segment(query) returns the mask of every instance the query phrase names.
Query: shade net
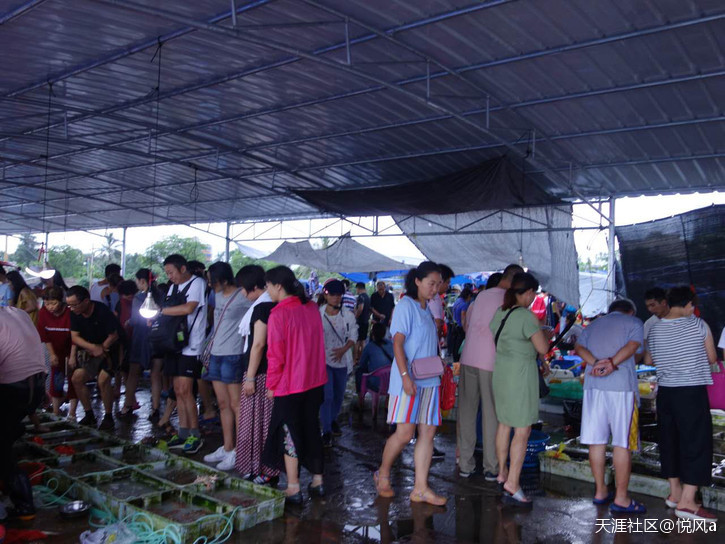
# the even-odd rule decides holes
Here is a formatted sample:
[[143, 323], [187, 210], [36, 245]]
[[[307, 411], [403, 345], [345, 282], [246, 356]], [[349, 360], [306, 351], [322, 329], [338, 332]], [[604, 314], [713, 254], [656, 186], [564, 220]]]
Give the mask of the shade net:
[[284, 242], [271, 254], [264, 258], [267, 260], [289, 265], [300, 265], [307, 266], [316, 270], [323, 270], [331, 272], [348, 272], [371, 273], [386, 271], [406, 269], [411, 268], [401, 262], [389, 258], [353, 240], [348, 236], [342, 236], [327, 248], [317, 250], [313, 248], [308, 241], [304, 241], [296, 243]]
[[395, 221], [401, 229], [426, 257], [433, 261], [448, 264], [456, 274], [464, 274], [484, 270], [501, 270], [509, 264], [522, 264], [537, 277], [543, 289], [555, 295], [559, 299], [575, 306], [579, 305], [579, 282], [576, 252], [571, 224], [571, 205], [521, 208], [515, 210], [483, 211], [442, 215], [428, 214], [416, 217], [394, 216]]
[[299, 196], [326, 212], [351, 216], [363, 216], [434, 213], [440, 214], [555, 204], [561, 201], [542, 190], [537, 184], [537, 175], [525, 174], [506, 157], [499, 157], [470, 168], [426, 181], [363, 189], [335, 191], [328, 190], [294, 191]]
[[640, 224], [615, 228], [619, 243], [621, 263], [628, 297], [637, 303], [639, 318], [646, 319], [650, 316], [644, 306], [644, 294], [647, 289], [658, 286], [666, 289], [676, 285], [693, 285], [698, 296], [701, 316], [711, 326], [716, 342], [725, 324], [725, 206], [721, 205], [697, 210], [668, 218]]

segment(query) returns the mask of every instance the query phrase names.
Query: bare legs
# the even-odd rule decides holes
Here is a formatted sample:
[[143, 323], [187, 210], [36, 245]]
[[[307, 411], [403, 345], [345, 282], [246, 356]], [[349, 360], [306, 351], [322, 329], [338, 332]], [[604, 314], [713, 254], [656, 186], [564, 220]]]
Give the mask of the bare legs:
[[151, 371], [150, 375], [151, 381], [152, 410], [156, 411], [160, 409], [161, 395], [163, 376], [162, 377], [163, 360], [159, 359], [153, 359], [151, 362]]
[[198, 429], [198, 413], [196, 403], [193, 392], [193, 379], [188, 377], [178, 376], [174, 376], [173, 381], [174, 389], [177, 399], [177, 409], [179, 420], [179, 427], [182, 429]]
[[216, 415], [214, 408], [211, 383], [203, 379], [198, 379], [198, 388], [204, 410], [203, 417], [205, 419], [213, 419]]
[[[614, 501], [618, 506], [627, 507], [631, 504], [631, 499], [628, 494], [628, 487], [631, 471], [631, 454], [626, 448], [614, 447], [613, 452], [613, 458], [615, 473], [616, 495]], [[608, 495], [608, 490], [605, 481], [606, 445], [589, 445], [589, 460], [596, 487], [594, 499], [604, 500]]]
[[141, 371], [141, 366], [136, 363], [131, 363], [129, 366], [129, 371], [126, 380], [125, 400], [124, 405], [124, 410], [133, 410], [136, 405], [137, 400], [136, 397], [136, 390], [140, 379]]
[[238, 419], [240, 395], [241, 395], [241, 384], [226, 384], [220, 381], [213, 381], [212, 383], [215, 394], [216, 394], [223, 434], [224, 450], [228, 452], [235, 448], [236, 428]]
[[[410, 499], [415, 502], [428, 502], [432, 504], [442, 505], [446, 503], [446, 499], [434, 493], [428, 485], [428, 477], [433, 451], [433, 440], [438, 427], [430, 425], [418, 424], [418, 439], [417, 437], [414, 453], [415, 475], [415, 483]], [[396, 432], [388, 438], [383, 453], [382, 461], [378, 472], [380, 483], [378, 491], [391, 491], [389, 482], [392, 465], [413, 437], [416, 428], [416, 424], [397, 424]]]
[[[89, 390], [85, 384], [88, 379], [88, 374], [83, 368], [77, 368], [72, 375], [72, 382], [78, 397], [86, 413], [93, 414], [92, 409]], [[97, 380], [97, 383], [103, 403], [106, 415], [112, 415], [113, 392], [111, 384], [111, 375], [104, 370], [100, 370]]]
[[[496, 451], [499, 468], [499, 481], [503, 482], [504, 490], [513, 495], [520, 489], [520, 476], [531, 428], [530, 426], [519, 428], [514, 428], [514, 437], [510, 441], [510, 431], [511, 427], [499, 423], [496, 436]], [[506, 465], [507, 457], [509, 460], [509, 468], [507, 469]]]

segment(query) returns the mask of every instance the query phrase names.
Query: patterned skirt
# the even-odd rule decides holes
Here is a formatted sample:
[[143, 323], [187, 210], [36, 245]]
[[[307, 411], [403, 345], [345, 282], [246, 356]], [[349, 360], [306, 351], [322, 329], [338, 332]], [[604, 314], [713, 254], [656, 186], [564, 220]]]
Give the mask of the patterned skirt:
[[404, 423], [423, 424], [437, 426], [441, 424], [441, 416], [439, 394], [440, 386], [434, 386], [430, 387], [418, 387], [416, 395], [412, 397], [407, 395], [403, 390], [399, 396], [391, 395], [389, 399], [387, 423], [391, 424]]
[[[267, 398], [266, 374], [256, 375], [255, 386], [255, 394], [249, 397], [242, 392], [240, 402], [235, 468], [242, 475], [252, 474], [256, 476], [263, 475], [272, 477], [279, 475], [279, 470], [263, 465], [261, 460], [262, 454], [269, 430], [274, 400]], [[246, 371], [242, 380], [246, 380]]]

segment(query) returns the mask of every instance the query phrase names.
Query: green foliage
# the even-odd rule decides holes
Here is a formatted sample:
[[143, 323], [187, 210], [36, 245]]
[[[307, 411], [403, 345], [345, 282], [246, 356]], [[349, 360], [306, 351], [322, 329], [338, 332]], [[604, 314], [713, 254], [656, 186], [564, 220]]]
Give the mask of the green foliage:
[[208, 265], [209, 263], [209, 257], [211, 249], [209, 245], [201, 243], [197, 238], [182, 238], [176, 235], [172, 235], [157, 242], [147, 249], [146, 254], [138, 254], [128, 255], [126, 268], [127, 272], [127, 276], [131, 277], [140, 268], [149, 268], [160, 278], [165, 278], [165, 276], [162, 264], [165, 258], [172, 254], [181, 254], [188, 260], [198, 260]]
[[21, 236], [21, 240], [15, 252], [10, 256], [10, 260], [18, 264], [22, 268], [31, 265], [38, 266], [38, 252], [40, 244], [37, 242], [32, 234], [26, 233]]
[[[244, 266], [256, 264], [254, 265], [262, 266], [266, 271], [278, 265], [276, 263], [265, 260], [250, 258], [237, 249], [230, 252], [230, 256], [229, 263], [235, 274]], [[222, 253], [218, 258], [218, 260], [223, 260], [224, 256]]]
[[73, 278], [78, 281], [83, 278], [87, 279], [88, 270], [86, 264], [86, 259], [81, 250], [67, 245], [49, 247], [48, 257], [48, 261], [51, 267], [59, 271], [64, 278]]

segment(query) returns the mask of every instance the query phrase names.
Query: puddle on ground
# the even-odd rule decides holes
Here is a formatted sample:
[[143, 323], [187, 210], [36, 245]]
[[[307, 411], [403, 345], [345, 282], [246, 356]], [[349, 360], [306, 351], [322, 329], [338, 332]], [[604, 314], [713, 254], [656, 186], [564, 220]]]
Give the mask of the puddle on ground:
[[188, 485], [194, 482], [197, 477], [197, 473], [190, 471], [192, 470], [170, 467], [158, 470], [153, 472], [154, 476], [171, 482], [177, 485]]
[[257, 503], [257, 499], [240, 491], [226, 488], [228, 489], [222, 489], [206, 492], [204, 493], [222, 502], [235, 506], [240, 506], [244, 508], [251, 506]]
[[169, 499], [159, 503], [150, 505], [145, 509], [150, 512], [182, 524], [187, 524], [195, 521], [201, 517], [207, 515], [215, 513], [202, 507], [188, 504], [178, 499]]
[[100, 491], [118, 499], [125, 500], [146, 495], [152, 493], [157, 492], [159, 488], [148, 483], [131, 479], [126, 480], [106, 482], [101, 483], [94, 486]]

